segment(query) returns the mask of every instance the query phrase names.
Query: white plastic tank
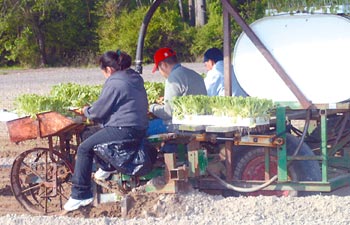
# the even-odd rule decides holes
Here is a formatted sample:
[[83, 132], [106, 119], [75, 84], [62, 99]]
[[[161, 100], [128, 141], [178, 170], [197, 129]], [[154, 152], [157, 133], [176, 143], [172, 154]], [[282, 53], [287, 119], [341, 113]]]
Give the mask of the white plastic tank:
[[[334, 103], [345, 100], [350, 98], [350, 20], [341, 16], [327, 14], [301, 14], [299, 15], [286, 15], [266, 17], [256, 21], [250, 25], [253, 31], [267, 48], [306, 97], [314, 103]], [[250, 96], [271, 99], [275, 101], [298, 101], [291, 91], [244, 32], [243, 32], [236, 42], [233, 54], [233, 59], [234, 70], [238, 80], [241, 85]]]

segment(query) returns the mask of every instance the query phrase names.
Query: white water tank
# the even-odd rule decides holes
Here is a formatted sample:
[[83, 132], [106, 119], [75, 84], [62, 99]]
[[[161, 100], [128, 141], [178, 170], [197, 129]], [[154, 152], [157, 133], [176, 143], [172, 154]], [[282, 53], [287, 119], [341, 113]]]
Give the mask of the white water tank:
[[[340, 16], [327, 14], [301, 14], [299, 15], [286, 15], [266, 17], [256, 21], [250, 25], [254, 32], [279, 63], [305, 96], [314, 103], [333, 103], [345, 100], [350, 98], [350, 20]], [[298, 101], [291, 91], [244, 32], [243, 32], [236, 42], [233, 54], [233, 59], [234, 70], [238, 80], [241, 85], [250, 96], [271, 99], [275, 101]]]

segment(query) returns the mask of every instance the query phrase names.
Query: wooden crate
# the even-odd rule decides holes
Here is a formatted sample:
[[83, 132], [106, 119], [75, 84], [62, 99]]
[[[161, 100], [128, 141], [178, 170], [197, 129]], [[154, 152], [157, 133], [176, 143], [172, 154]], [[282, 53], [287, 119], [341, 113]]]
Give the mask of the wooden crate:
[[56, 135], [60, 132], [68, 129], [76, 124], [73, 120], [59, 113], [50, 111], [52, 112], [48, 112], [37, 114], [35, 118], [28, 117], [24, 117], [6, 122], [9, 134], [10, 140], [13, 142], [19, 142], [32, 139], [35, 139], [39, 137], [43, 138], [46, 137]]

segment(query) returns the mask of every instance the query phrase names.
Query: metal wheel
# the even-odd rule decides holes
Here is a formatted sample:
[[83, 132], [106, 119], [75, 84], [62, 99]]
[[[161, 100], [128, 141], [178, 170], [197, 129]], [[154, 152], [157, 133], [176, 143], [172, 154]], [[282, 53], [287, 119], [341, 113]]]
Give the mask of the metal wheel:
[[62, 210], [63, 208], [63, 203], [69, 198], [71, 191], [71, 185], [69, 181], [73, 170], [69, 162], [57, 151], [51, 151], [46, 148], [35, 148], [26, 151], [17, 156], [12, 166], [10, 176], [12, 192], [19, 203], [28, 211], [34, 214], [53, 214]]
[[[246, 148], [241, 150], [237, 155], [237, 162], [235, 163], [234, 178], [236, 180], [265, 180], [265, 150], [262, 146], [248, 149]], [[289, 180], [296, 181], [317, 181], [321, 180], [321, 172], [320, 167], [317, 161], [295, 161], [290, 164], [288, 168], [288, 172]], [[252, 196], [264, 195], [285, 196], [295, 196], [308, 194], [306, 192], [296, 191], [257, 191], [246, 194]], [[275, 154], [275, 149], [270, 149], [270, 177], [271, 177], [277, 174], [277, 165], [278, 167], [276, 152]], [[287, 151], [288, 155], [292, 155], [298, 144], [298, 138], [289, 134], [287, 136]], [[309, 147], [305, 144], [303, 144], [300, 150], [298, 155], [309, 156], [313, 155], [313, 154]]]

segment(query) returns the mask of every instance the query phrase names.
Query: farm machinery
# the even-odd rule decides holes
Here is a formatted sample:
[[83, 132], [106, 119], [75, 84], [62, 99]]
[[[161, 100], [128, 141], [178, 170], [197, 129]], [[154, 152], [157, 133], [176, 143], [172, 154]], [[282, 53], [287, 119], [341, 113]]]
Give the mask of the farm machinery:
[[[350, 20], [339, 16], [298, 15], [264, 19], [248, 26], [227, 0], [223, 0], [224, 35], [225, 95], [231, 95], [230, 75], [233, 68], [239, 81], [250, 95], [273, 99], [275, 105], [268, 118], [259, 121], [255, 118], [249, 118], [248, 122], [236, 123], [224, 122], [223, 118], [209, 117], [200, 117], [188, 120], [182, 119], [173, 122], [178, 125], [176, 132], [153, 135], [147, 137], [149, 143], [159, 150], [152, 170], [147, 175], [139, 177], [115, 173], [108, 182], [96, 182], [96, 202], [101, 203], [126, 199], [127, 193], [136, 187], [143, 186], [147, 192], [174, 193], [188, 190], [189, 187], [208, 192], [227, 196], [254, 195], [296, 196], [311, 193], [329, 192], [348, 185], [350, 181], [350, 155], [349, 104], [345, 93], [325, 92], [322, 84], [331, 85], [330, 80], [324, 81], [323, 73], [329, 73], [328, 68], [336, 68], [336, 73], [331, 73], [335, 80], [345, 74], [346, 63], [339, 59], [334, 66], [331, 59], [339, 56], [338, 52], [350, 49], [350, 34], [343, 31], [350, 26]], [[73, 172], [76, 151], [87, 124], [79, 117], [72, 119], [55, 112], [38, 113], [35, 118], [26, 117], [7, 122], [11, 141], [18, 142], [36, 138], [45, 138], [48, 142], [48, 147], [30, 149], [17, 156], [11, 170], [11, 187], [16, 198], [26, 210], [35, 214], [53, 214], [61, 211], [70, 194], [70, 179]], [[303, 53], [298, 49], [299, 43], [287, 38], [296, 31], [292, 28], [302, 28], [313, 31], [303, 39], [316, 43], [318, 37], [323, 37], [322, 29], [314, 28], [313, 22], [331, 22], [330, 29], [336, 26], [340, 34], [335, 32], [321, 43], [333, 55], [321, 64], [313, 65], [309, 49], [302, 45]], [[144, 36], [153, 14], [162, 1], [156, 0], [151, 7], [141, 27], [136, 58], [136, 69], [142, 73], [142, 53]], [[231, 60], [230, 31], [230, 15], [241, 26], [244, 32], [237, 42], [234, 52], [234, 60]], [[314, 70], [301, 69], [294, 71], [295, 60], [281, 56], [281, 52], [298, 54], [299, 63], [306, 63]], [[161, 147], [168, 144], [176, 146], [177, 151], [169, 153], [160, 151]], [[262, 31], [268, 29], [284, 29], [280, 32], [266, 37]], [[333, 44], [343, 41], [343, 45], [334, 50]], [[291, 49], [278, 50], [288, 42]], [[313, 52], [319, 55], [319, 46], [314, 46]], [[302, 86], [306, 78], [311, 79], [307, 86]], [[270, 46], [268, 41], [271, 36], [276, 37]], [[303, 93], [308, 93], [312, 100], [320, 103], [313, 103]], [[338, 88], [344, 84], [337, 83], [337, 90], [347, 90]]]

